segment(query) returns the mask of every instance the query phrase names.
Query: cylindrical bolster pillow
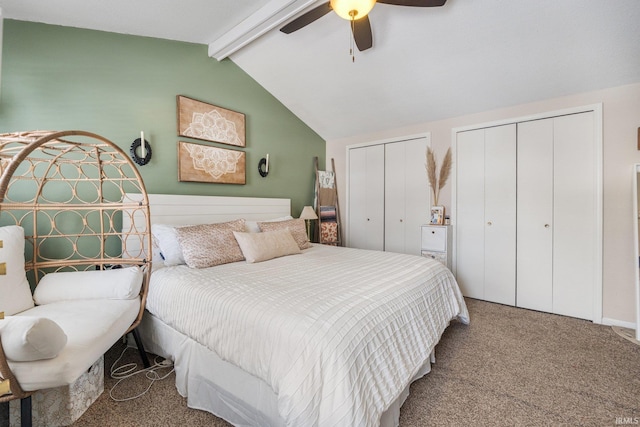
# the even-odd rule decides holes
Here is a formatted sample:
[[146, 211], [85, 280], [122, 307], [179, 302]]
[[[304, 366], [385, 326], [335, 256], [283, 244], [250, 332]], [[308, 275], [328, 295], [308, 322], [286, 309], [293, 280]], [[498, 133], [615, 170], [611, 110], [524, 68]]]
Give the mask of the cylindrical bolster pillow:
[[57, 323], [49, 319], [29, 316], [10, 316], [0, 321], [0, 337], [5, 355], [10, 360], [20, 362], [25, 362], [55, 358], [67, 343], [67, 336]]
[[34, 300], [37, 305], [49, 304], [54, 302], [85, 299], [134, 299], [139, 295], [143, 278], [143, 271], [138, 267], [130, 267], [110, 270], [96, 270], [72, 272], [59, 272], [46, 274], [39, 282], [34, 293]]

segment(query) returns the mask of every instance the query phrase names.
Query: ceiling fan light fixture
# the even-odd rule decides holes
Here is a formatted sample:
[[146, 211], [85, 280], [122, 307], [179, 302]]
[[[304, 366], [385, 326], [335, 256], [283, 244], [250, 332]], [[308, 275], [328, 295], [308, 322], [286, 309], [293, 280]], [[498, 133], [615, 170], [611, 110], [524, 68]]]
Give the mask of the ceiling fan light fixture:
[[371, 11], [377, 0], [331, 0], [330, 4], [333, 10], [342, 18], [349, 21], [356, 20], [363, 18]]

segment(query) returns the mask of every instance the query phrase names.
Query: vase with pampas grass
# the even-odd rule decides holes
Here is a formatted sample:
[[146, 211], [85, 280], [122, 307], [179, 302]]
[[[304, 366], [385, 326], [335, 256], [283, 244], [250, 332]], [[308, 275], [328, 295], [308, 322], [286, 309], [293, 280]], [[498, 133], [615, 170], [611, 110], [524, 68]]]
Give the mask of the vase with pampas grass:
[[[426, 156], [426, 168], [429, 185], [431, 187], [432, 193], [433, 206], [438, 206], [438, 200], [440, 191], [446, 183], [450, 173], [452, 165], [451, 148], [448, 149], [442, 162], [439, 173], [437, 170], [437, 164], [435, 155], [431, 147], [427, 147]], [[438, 218], [436, 223], [442, 224], [442, 217]], [[432, 217], [431, 223], [434, 223], [434, 218]]]

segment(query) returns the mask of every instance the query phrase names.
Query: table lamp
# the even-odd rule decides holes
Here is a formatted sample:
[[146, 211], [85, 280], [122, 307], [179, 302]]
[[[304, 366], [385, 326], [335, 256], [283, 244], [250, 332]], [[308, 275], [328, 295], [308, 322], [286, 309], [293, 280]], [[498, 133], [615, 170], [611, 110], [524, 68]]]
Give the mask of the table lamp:
[[311, 239], [310, 236], [310, 220], [314, 220], [319, 218], [318, 217], [312, 206], [304, 206], [299, 218], [305, 220], [307, 232], [307, 236], [310, 242]]

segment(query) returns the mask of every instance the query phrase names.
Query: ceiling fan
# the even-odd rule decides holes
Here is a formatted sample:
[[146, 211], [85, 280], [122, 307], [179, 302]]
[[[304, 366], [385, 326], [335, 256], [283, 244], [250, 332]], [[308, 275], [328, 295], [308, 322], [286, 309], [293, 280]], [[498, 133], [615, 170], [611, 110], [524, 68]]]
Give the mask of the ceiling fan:
[[350, 21], [354, 40], [359, 51], [363, 51], [371, 48], [373, 44], [371, 26], [369, 21], [368, 14], [374, 6], [376, 2], [393, 5], [417, 7], [436, 7], [443, 6], [447, 0], [336, 0], [332, 0], [313, 9], [292, 21], [280, 29], [281, 32], [289, 34], [302, 28], [322, 17], [333, 10], [342, 18]]

